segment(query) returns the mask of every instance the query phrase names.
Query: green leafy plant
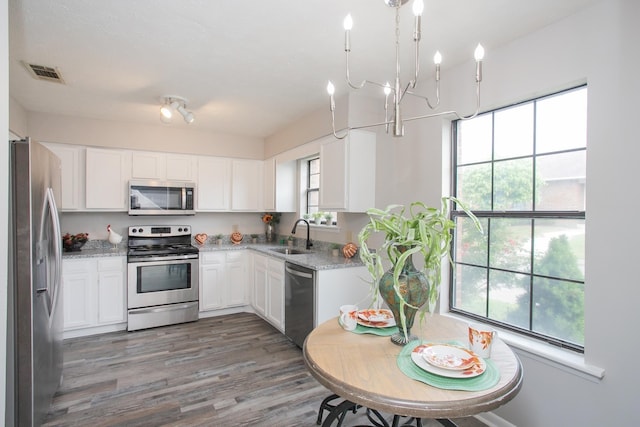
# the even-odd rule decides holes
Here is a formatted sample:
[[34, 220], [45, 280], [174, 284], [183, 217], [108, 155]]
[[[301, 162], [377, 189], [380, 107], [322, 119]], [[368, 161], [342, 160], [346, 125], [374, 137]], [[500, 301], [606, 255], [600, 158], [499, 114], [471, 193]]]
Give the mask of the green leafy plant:
[[[384, 209], [368, 209], [369, 222], [359, 231], [360, 257], [371, 275], [371, 290], [375, 300], [378, 294], [377, 290], [380, 279], [384, 273], [384, 261], [389, 261], [393, 268], [393, 278], [394, 288], [400, 302], [400, 322], [406, 338], [407, 333], [404, 305], [406, 305], [420, 311], [421, 307], [415, 307], [408, 303], [400, 292], [400, 276], [407, 259], [415, 254], [420, 254], [423, 262], [421, 270], [429, 282], [429, 295], [427, 304], [429, 311], [433, 311], [440, 295], [441, 263], [443, 257], [447, 256], [450, 262], [454, 263], [450, 255], [451, 232], [455, 227], [455, 223], [449, 218], [448, 207], [449, 202], [454, 202], [472, 219], [478, 230], [482, 228], [477, 218], [454, 197], [443, 197], [440, 209], [429, 207], [421, 202], [412, 202], [407, 209], [404, 205], [391, 205]], [[368, 238], [380, 232], [384, 237], [382, 245], [375, 251], [369, 251]], [[424, 317], [424, 310], [420, 315]]]

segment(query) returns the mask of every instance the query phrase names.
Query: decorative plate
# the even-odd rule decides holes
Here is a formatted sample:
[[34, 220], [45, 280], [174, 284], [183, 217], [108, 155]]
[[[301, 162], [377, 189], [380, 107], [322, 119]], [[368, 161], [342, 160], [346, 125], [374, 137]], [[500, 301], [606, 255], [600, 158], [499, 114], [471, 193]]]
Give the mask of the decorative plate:
[[453, 370], [465, 370], [471, 367], [477, 363], [478, 357], [476, 354], [464, 348], [447, 344], [429, 344], [423, 350], [421, 354], [426, 361], [439, 368]]
[[349, 258], [353, 257], [356, 253], [358, 248], [357, 247], [354, 243], [347, 243], [347, 244], [343, 246], [342, 251], [345, 258]]
[[194, 236], [194, 238], [198, 244], [202, 245], [206, 243], [208, 237], [206, 233], [199, 233]]
[[391, 311], [387, 309], [366, 309], [364, 310], [359, 310], [357, 314], [357, 319], [358, 324], [368, 327], [379, 328], [385, 328], [395, 326], [396, 324], [395, 320]]
[[237, 232], [233, 232], [231, 235], [231, 242], [234, 244], [238, 244], [243, 241], [243, 236], [241, 233]]
[[426, 361], [422, 353], [430, 346], [428, 345], [419, 345], [412, 351], [411, 356], [412, 361], [419, 367], [428, 372], [445, 377], [454, 378], [472, 378], [480, 375], [485, 372], [487, 366], [485, 361], [476, 355], [476, 363], [464, 370], [455, 370], [439, 368]]

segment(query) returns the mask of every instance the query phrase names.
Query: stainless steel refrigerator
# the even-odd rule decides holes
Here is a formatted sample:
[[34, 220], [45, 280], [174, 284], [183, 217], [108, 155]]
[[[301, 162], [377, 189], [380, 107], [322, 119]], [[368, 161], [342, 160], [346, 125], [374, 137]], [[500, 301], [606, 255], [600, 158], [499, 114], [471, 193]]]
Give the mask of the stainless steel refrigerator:
[[9, 247], [10, 256], [8, 298], [8, 350], [6, 425], [25, 426], [37, 426], [41, 424], [50, 407], [51, 400], [61, 381], [62, 371], [62, 350], [63, 304], [61, 279], [62, 257], [62, 244], [56, 200], [60, 200], [61, 172], [60, 160], [43, 145], [26, 139], [10, 142], [11, 159], [10, 188], [11, 229]]

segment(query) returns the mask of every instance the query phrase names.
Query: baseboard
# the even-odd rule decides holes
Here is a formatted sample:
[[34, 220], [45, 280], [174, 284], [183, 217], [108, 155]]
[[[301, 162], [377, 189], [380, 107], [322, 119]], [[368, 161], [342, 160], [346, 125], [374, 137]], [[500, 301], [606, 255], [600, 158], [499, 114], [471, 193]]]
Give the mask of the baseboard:
[[490, 427], [518, 427], [513, 424], [507, 421], [491, 412], [487, 412], [474, 416], [474, 417], [485, 424]]
[[120, 331], [127, 329], [127, 322], [123, 323], [119, 323], [107, 325], [97, 326], [84, 328], [72, 329], [63, 331], [63, 339], [66, 339], [87, 336]]

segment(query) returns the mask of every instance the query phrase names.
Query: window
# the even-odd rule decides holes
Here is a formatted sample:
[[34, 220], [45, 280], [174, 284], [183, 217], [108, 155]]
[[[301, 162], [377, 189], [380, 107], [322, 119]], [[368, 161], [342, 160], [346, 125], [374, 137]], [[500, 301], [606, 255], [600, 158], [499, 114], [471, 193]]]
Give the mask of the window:
[[318, 204], [319, 206], [319, 196], [320, 174], [320, 161], [319, 156], [311, 159], [307, 160], [307, 166], [308, 174], [307, 172], [306, 209], [306, 213], [311, 214], [319, 211]]
[[477, 318], [559, 345], [583, 352], [584, 340], [584, 277], [587, 87], [583, 86], [566, 91], [486, 113], [466, 121], [453, 122], [453, 194], [477, 216], [483, 227], [483, 234], [479, 233], [465, 214], [454, 207], [451, 214], [456, 223], [452, 256], [455, 262], [450, 287], [450, 311]]
[[303, 187], [305, 190], [306, 202], [302, 210], [303, 217], [306, 215], [310, 221], [318, 225], [322, 224], [327, 225], [337, 225], [337, 217], [336, 212], [323, 212], [319, 210], [320, 173], [320, 158], [317, 156], [304, 160], [303, 170], [307, 172], [302, 175], [307, 179]]

